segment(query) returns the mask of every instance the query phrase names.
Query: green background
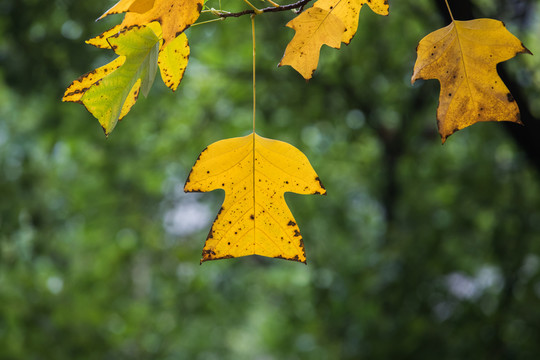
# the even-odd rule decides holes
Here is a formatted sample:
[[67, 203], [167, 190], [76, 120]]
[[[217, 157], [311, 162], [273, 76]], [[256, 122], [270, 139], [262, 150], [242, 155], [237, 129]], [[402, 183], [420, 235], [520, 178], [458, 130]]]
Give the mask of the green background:
[[[203, 245], [224, 193], [184, 194], [182, 188], [190, 169], [201, 151], [216, 140], [245, 135], [251, 131], [251, 26], [249, 16], [193, 27], [187, 31], [192, 51], [185, 79], [174, 94], [158, 78], [147, 99], [141, 98], [107, 140], [97, 121], [81, 105], [61, 102], [63, 92], [73, 79], [115, 58], [111, 52], [85, 45], [83, 41], [120, 22], [121, 16], [94, 22], [114, 1], [28, 0], [2, 0], [0, 10], [0, 359], [15, 359], [538, 359], [540, 352], [540, 190], [538, 159], [509, 133], [520, 126], [491, 123], [478, 124], [458, 132], [441, 147], [435, 119], [439, 88], [436, 80], [410, 84], [416, 44], [424, 36], [446, 24], [437, 1], [391, 1], [391, 16], [383, 17], [363, 8], [358, 32], [350, 45], [338, 50], [323, 47], [318, 70], [308, 83], [290, 67], [276, 68], [294, 31], [283, 26], [294, 16], [289, 12], [257, 16], [257, 133], [291, 143], [306, 154], [328, 191], [328, 196], [286, 195], [304, 238], [309, 265], [254, 256], [199, 264]], [[537, 1], [482, 1], [473, 1], [475, 15], [499, 18], [534, 54], [540, 54], [540, 25]], [[521, 54], [502, 66], [523, 94], [515, 99], [536, 118], [540, 117], [540, 58]], [[227, 11], [246, 8], [240, 0], [221, 4]], [[207, 6], [219, 8], [217, 0]]]

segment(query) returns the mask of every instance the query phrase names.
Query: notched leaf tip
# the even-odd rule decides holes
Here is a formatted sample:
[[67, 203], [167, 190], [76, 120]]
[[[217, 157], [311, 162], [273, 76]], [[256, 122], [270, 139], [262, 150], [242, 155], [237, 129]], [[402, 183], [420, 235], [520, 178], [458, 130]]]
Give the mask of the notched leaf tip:
[[516, 54], [522, 53], [526, 54], [533, 55], [533, 54], [527, 47], [526, 48], [522, 42], [521, 45], [523, 49], [519, 52]]

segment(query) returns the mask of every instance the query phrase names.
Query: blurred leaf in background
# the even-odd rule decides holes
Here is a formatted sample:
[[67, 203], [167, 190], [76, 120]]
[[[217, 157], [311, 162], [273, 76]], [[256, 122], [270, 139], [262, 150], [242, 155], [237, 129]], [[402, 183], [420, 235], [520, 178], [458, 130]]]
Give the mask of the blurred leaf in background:
[[[292, 17], [286, 13], [257, 17], [258, 52], [258, 134], [287, 142], [305, 153], [328, 189], [328, 197], [285, 195], [307, 246], [310, 265], [253, 257], [199, 264], [200, 250], [224, 194], [184, 194], [181, 188], [198, 154], [207, 144], [226, 138], [245, 135], [251, 131], [251, 56], [250, 19], [245, 17], [190, 28], [191, 62], [176, 94], [157, 81], [146, 100], [142, 98], [107, 141], [94, 118], [79, 106], [60, 102], [65, 87], [79, 75], [113, 60], [82, 41], [109, 29], [116, 19], [92, 22], [115, 1], [3, 1], [0, 5], [0, 334], [0, 359], [269, 359], [454, 359], [458, 358], [535, 359], [540, 352], [540, 196], [538, 161], [522, 142], [513, 141], [512, 128], [493, 123], [478, 124], [461, 131], [441, 147], [435, 121], [438, 87], [433, 81], [409, 85], [418, 39], [445, 24], [436, 1], [394, 2], [388, 18], [362, 11], [354, 42], [338, 51], [323, 47], [317, 72], [308, 85], [292, 68], [275, 68], [293, 32], [283, 27]], [[471, 2], [474, 16], [497, 17], [537, 55], [540, 51], [537, 1], [477, 1]], [[519, 86], [522, 96], [511, 89], [523, 112], [540, 117], [540, 60], [535, 57], [516, 57], [502, 67]]]

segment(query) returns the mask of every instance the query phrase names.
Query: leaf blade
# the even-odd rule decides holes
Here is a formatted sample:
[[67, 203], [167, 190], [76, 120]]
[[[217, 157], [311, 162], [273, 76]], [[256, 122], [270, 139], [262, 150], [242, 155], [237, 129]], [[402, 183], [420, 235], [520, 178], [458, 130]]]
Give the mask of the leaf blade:
[[314, 5], [314, 7], [318, 7], [331, 13], [338, 17], [342, 21], [346, 28], [346, 30], [343, 34], [341, 41], [346, 44], [349, 44], [356, 32], [358, 27], [359, 16], [362, 6], [366, 4], [377, 14], [385, 16], [389, 14], [389, 9], [388, 0], [347, 0], [349, 1], [341, 0], [318, 0]]
[[342, 35], [346, 29], [344, 24], [339, 18], [328, 11], [316, 7], [312, 7], [303, 12], [295, 18], [285, 25], [297, 31], [287, 46], [283, 57], [277, 66], [289, 65], [299, 72], [307, 81], [311, 78], [318, 65], [320, 48], [325, 45], [338, 49], [340, 48]]
[[80, 77], [71, 84], [66, 91], [63, 100], [83, 103], [89, 112], [93, 114], [99, 121], [106, 135], [110, 134], [120, 119], [127, 114], [136, 101], [140, 90], [147, 94], [154, 80], [157, 69], [157, 60], [159, 48], [159, 39], [152, 28], [147, 26], [132, 28], [108, 38], [107, 41], [119, 57], [108, 64]]
[[283, 196], [286, 191], [304, 194], [325, 194], [326, 191], [305, 155], [289, 144], [275, 140], [263, 138], [254, 133], [244, 137], [222, 140], [207, 147], [201, 154], [192, 169], [184, 188], [185, 192], [204, 191], [219, 189], [225, 189], [225, 199], [206, 241], [201, 262], [212, 260], [250, 255], [254, 254], [302, 262], [306, 262], [303, 240], [295, 220], [286, 204]]
[[487, 121], [507, 121], [520, 123], [518, 107], [509, 91], [497, 74], [496, 65], [511, 58], [520, 53], [530, 53], [517, 38], [507, 30], [502, 22], [491, 19], [476, 19], [467, 21], [455, 21], [443, 28], [433, 32], [422, 39], [417, 48], [418, 57], [414, 67], [411, 83], [419, 79], [438, 79], [441, 84], [437, 117], [439, 131], [443, 143], [453, 133], [478, 122]]
[[171, 90], [175, 91], [183, 78], [189, 59], [190, 51], [188, 40], [186, 35], [183, 33], [176, 38], [164, 49], [160, 53], [157, 61], [163, 81]]

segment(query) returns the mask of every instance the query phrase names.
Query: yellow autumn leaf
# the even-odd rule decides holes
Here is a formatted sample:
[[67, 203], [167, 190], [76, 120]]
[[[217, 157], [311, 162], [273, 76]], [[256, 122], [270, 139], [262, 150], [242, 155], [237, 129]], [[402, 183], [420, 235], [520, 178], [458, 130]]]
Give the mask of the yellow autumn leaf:
[[319, 0], [313, 6], [327, 11], [338, 17], [342, 21], [346, 28], [346, 30], [343, 34], [341, 41], [348, 45], [357, 31], [360, 10], [366, 3], [374, 12], [380, 15], [388, 15], [389, 9], [388, 0]]
[[441, 86], [437, 116], [438, 128], [443, 142], [453, 133], [475, 123], [483, 121], [508, 121], [521, 123], [517, 104], [497, 73], [496, 65], [513, 57], [519, 53], [530, 53], [517, 38], [508, 31], [502, 22], [491, 19], [476, 19], [468, 21], [454, 21], [449, 25], [428, 35], [421, 40], [417, 48], [417, 57], [411, 82], [421, 79], [439, 79]]
[[158, 57], [158, 64], [163, 81], [169, 88], [175, 91], [179, 85], [182, 79], [187, 66], [190, 52], [187, 36], [183, 33], [176, 38], [165, 48], [160, 51]]
[[325, 44], [336, 49], [340, 48], [342, 36], [346, 29], [342, 21], [335, 15], [323, 9], [312, 7], [303, 12], [286, 25], [296, 31], [295, 35], [289, 44], [288, 44], [283, 57], [278, 66], [289, 65], [299, 72], [306, 80], [311, 78], [318, 65], [319, 55], [321, 46]]
[[85, 41], [85, 43], [92, 45], [98, 48], [105, 49], [111, 49], [111, 47], [107, 39], [114, 36], [118, 35], [120, 33], [121, 27], [120, 25], [116, 25], [116, 26], [110, 29], [95, 37]]
[[326, 194], [326, 191], [305, 155], [294, 147], [287, 143], [262, 137], [254, 133], [246, 136], [218, 141], [207, 147], [200, 155], [192, 169], [184, 188], [185, 192], [204, 192], [220, 189], [225, 189], [225, 199], [210, 231], [203, 250], [202, 261], [253, 255], [259, 255], [302, 262], [306, 262], [303, 240], [297, 224], [284, 199], [284, 192], [292, 192], [302, 194]]
[[175, 38], [195, 22], [199, 16], [203, 6], [203, 0], [154, 0], [151, 9], [142, 13], [132, 12], [131, 7], [126, 8], [126, 6], [120, 6], [120, 2], [100, 17], [100, 19], [108, 15], [118, 13], [116, 6], [121, 9], [127, 12], [123, 20], [117, 31], [122, 31], [133, 26], [139, 26], [148, 24], [155, 21], [160, 22], [162, 29], [164, 42], [162, 46], [165, 47]]

